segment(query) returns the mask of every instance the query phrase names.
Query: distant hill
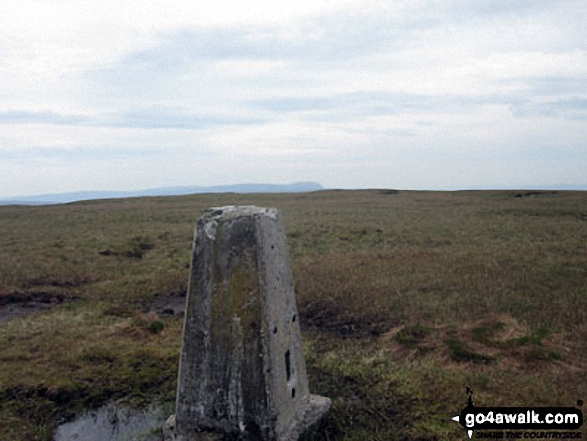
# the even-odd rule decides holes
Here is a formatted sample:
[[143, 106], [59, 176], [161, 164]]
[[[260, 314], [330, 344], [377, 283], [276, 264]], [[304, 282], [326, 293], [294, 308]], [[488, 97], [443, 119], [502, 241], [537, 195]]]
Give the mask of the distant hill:
[[9, 198], [0, 200], [0, 205], [44, 205], [66, 203], [87, 200], [121, 198], [152, 196], [172, 196], [202, 193], [282, 193], [309, 192], [325, 189], [322, 185], [316, 182], [296, 182], [291, 184], [259, 184], [255, 183], [213, 186], [208, 187], [202, 186], [187, 186], [158, 188], [135, 191], [94, 191], [48, 194], [33, 196]]

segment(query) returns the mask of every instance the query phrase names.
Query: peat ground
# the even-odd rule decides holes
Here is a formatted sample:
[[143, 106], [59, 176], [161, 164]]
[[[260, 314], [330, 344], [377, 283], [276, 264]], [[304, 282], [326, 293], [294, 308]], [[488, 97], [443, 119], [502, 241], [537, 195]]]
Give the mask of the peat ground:
[[573, 406], [587, 395], [587, 192], [492, 191], [450, 192], [409, 192], [389, 190], [325, 191], [301, 194], [203, 195], [94, 201], [42, 207], [0, 207], [0, 440], [50, 440], [57, 423], [70, 420], [76, 413], [114, 401], [174, 401], [184, 304], [195, 221], [205, 208], [232, 204], [272, 206], [283, 210], [306, 349], [311, 391], [333, 398], [333, 411], [312, 440], [370, 440], [465, 439], [464, 430], [450, 419], [466, 404], [465, 386], [473, 388], [478, 406]]

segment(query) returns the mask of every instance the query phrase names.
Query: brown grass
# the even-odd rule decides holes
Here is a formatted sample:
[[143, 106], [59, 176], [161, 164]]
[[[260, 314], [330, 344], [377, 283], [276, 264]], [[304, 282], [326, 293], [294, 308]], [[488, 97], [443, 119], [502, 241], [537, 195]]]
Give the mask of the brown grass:
[[587, 194], [579, 192], [399, 192], [373, 191], [327, 191], [308, 194], [266, 195], [207, 195], [98, 201], [43, 207], [0, 207], [0, 261], [0, 299], [32, 298], [34, 292], [62, 296], [63, 302], [50, 310], [0, 323], [0, 440], [49, 440], [57, 421], [71, 417], [74, 411], [124, 397], [142, 400], [174, 398], [182, 318], [160, 313], [166, 303], [185, 294], [195, 221], [204, 208], [232, 204], [275, 206], [283, 210], [307, 351], [308, 369], [312, 390], [333, 398], [332, 416], [311, 440], [358, 440], [461, 439], [463, 429], [448, 419], [465, 405], [465, 385], [475, 389], [476, 405], [570, 406], [587, 395]]

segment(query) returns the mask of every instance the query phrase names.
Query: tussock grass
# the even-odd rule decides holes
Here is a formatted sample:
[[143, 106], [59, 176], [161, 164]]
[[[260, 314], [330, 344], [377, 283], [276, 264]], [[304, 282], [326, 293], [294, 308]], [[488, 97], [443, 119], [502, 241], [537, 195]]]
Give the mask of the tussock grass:
[[357, 440], [460, 439], [463, 430], [449, 419], [466, 404], [465, 385], [474, 388], [476, 405], [570, 406], [587, 395], [587, 194], [579, 192], [496, 191], [492, 192], [405, 192], [375, 190], [371, 191], [328, 191], [306, 194], [206, 195], [97, 201], [42, 207], [0, 207], [0, 307], [39, 298], [61, 298], [57, 307], [0, 323], [0, 440], [50, 440], [54, 426], [83, 408], [94, 407], [112, 400], [173, 400], [183, 318], [161, 312], [185, 296], [195, 221], [204, 208], [232, 204], [274, 206], [283, 209], [302, 324], [306, 341], [309, 376], [313, 392], [333, 397], [333, 413], [311, 440]]

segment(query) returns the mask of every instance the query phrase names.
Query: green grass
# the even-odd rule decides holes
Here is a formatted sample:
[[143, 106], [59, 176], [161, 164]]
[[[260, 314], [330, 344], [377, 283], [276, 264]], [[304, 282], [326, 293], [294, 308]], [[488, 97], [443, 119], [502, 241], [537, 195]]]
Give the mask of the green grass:
[[52, 309], [0, 323], [0, 440], [50, 440], [57, 422], [71, 418], [74, 412], [116, 399], [173, 401], [183, 320], [146, 311], [186, 292], [195, 221], [205, 208], [231, 204], [274, 206], [283, 210], [307, 352], [308, 372], [312, 391], [333, 398], [332, 415], [309, 440], [360, 440], [463, 439], [462, 428], [450, 420], [466, 403], [465, 386], [474, 388], [476, 406], [572, 406], [587, 394], [587, 193], [575, 192], [488, 191], [484, 192], [405, 192], [373, 190], [369, 191], [325, 191], [308, 194], [210, 195], [95, 201], [43, 207], [0, 207], [0, 306], [26, 299], [59, 299], [64, 302]]
[[446, 341], [447, 346], [452, 359], [459, 362], [464, 362], [483, 363], [488, 364], [494, 361], [493, 357], [478, 353], [474, 351], [464, 342], [457, 339], [453, 338]]
[[413, 348], [419, 346], [424, 339], [431, 333], [431, 329], [425, 326], [418, 324], [413, 325], [409, 325], [405, 327], [398, 332], [395, 337], [396, 342], [403, 346], [407, 348]]

